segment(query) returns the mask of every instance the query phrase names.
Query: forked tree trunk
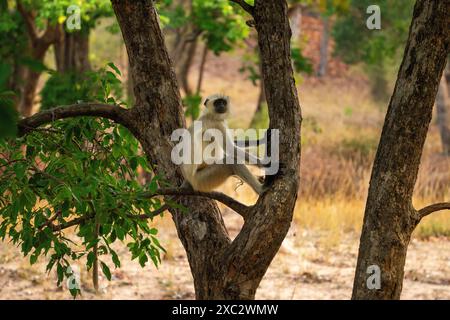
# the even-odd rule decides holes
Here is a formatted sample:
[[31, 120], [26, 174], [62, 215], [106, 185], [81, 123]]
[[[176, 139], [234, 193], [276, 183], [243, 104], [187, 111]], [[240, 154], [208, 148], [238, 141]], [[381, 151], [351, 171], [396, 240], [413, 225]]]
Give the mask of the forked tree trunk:
[[[35, 25], [35, 21], [36, 13], [28, 11], [19, 0], [17, 3], [17, 8], [24, 20], [27, 31], [29, 47], [28, 52], [29, 55], [34, 61], [42, 64], [46, 53], [51, 44], [56, 40], [57, 26], [53, 25], [48, 25], [46, 29], [40, 36]], [[39, 79], [41, 72], [36, 71], [29, 67], [26, 67], [23, 73], [23, 77], [24, 84], [21, 89], [21, 95], [18, 108], [20, 113], [24, 116], [27, 117], [31, 115], [33, 111], [33, 104]]]
[[[412, 196], [418, 172], [423, 147], [432, 115], [432, 109], [449, 50], [450, 40], [450, 1], [418, 0], [415, 6], [409, 37], [393, 95], [387, 113], [372, 172], [364, 219], [353, 291], [353, 299], [399, 299], [401, 295], [407, 249], [413, 231], [425, 213], [415, 210], [412, 204]], [[371, 282], [370, 276], [375, 276], [379, 267], [382, 285], [377, 289], [376, 282]]]
[[[30, 67], [25, 67], [23, 73], [23, 80], [24, 82], [21, 91], [21, 95], [19, 105], [19, 110], [22, 115], [26, 117], [30, 116], [33, 112], [34, 101], [39, 80], [41, 72], [35, 70]], [[43, 63], [45, 54], [51, 43], [40, 39], [33, 42], [30, 41], [30, 54], [32, 59], [36, 62]]]
[[450, 108], [450, 100], [448, 86], [445, 74], [441, 79], [437, 96], [436, 101], [437, 124], [439, 128], [443, 152], [444, 155], [450, 156], [450, 116], [449, 112]]
[[[299, 183], [300, 133], [301, 116], [290, 59], [290, 33], [287, 15], [287, 6], [284, 0], [262, 1], [256, 0], [254, 14], [258, 32], [262, 58], [263, 70], [272, 128], [280, 129], [280, 160], [285, 170], [275, 176], [271, 189], [261, 196], [246, 218], [243, 228], [235, 240], [231, 242], [216, 203], [210, 200], [183, 196], [181, 203], [188, 208], [188, 214], [175, 209], [171, 211], [179, 237], [186, 251], [194, 281], [197, 299], [253, 299], [257, 288], [269, 265], [279, 248], [290, 226]], [[113, 5], [126, 45], [130, 60], [131, 71], [133, 75], [136, 106], [128, 116], [127, 125], [141, 143], [152, 165], [174, 185], [181, 185], [182, 179], [179, 168], [173, 164], [170, 157], [173, 144], [169, 139], [174, 130], [185, 126], [181, 100], [176, 78], [166, 49], [152, 0], [112, 0]]]

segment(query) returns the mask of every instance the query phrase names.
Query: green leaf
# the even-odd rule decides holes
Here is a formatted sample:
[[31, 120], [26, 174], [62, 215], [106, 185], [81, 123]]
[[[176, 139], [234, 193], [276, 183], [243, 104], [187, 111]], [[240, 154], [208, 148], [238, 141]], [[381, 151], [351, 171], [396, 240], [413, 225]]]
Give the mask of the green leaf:
[[113, 62], [109, 62], [107, 65], [112, 69], [119, 75], [121, 75], [121, 73], [119, 69]]
[[141, 252], [141, 254], [139, 256], [139, 264], [142, 266], [140, 267], [145, 267], [145, 265], [148, 261], [148, 258], [145, 252]]
[[130, 159], [130, 165], [131, 169], [135, 171], [137, 169], [138, 165], [138, 158], [136, 157], [134, 157]]
[[119, 268], [121, 265], [120, 260], [116, 252], [112, 250], [110, 250], [110, 253], [112, 257], [112, 260], [116, 268]]
[[111, 274], [109, 267], [103, 262], [101, 262], [101, 266], [103, 273], [110, 282], [112, 277]]

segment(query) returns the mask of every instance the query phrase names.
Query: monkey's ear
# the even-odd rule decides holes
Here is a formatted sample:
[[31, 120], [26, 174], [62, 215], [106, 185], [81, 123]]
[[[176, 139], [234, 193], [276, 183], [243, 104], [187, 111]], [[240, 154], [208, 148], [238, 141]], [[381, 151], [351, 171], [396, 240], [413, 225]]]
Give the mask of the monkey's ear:
[[206, 106], [209, 100], [210, 99], [206, 99], [204, 103], [204, 106]]

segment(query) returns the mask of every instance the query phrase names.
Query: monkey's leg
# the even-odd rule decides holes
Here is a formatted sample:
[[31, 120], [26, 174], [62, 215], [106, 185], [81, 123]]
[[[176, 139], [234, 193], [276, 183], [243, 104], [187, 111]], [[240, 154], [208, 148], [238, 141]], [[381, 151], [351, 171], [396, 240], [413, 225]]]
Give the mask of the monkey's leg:
[[238, 176], [239, 177], [245, 182], [250, 185], [255, 192], [259, 195], [263, 192], [263, 186], [258, 180], [249, 170], [244, 164], [233, 164], [235, 165], [231, 165], [233, 169], [233, 174]]
[[198, 191], [208, 192], [219, 186], [229, 177], [234, 174], [231, 166], [226, 164], [214, 164], [205, 167], [197, 171], [193, 180], [191, 184], [194, 189]]

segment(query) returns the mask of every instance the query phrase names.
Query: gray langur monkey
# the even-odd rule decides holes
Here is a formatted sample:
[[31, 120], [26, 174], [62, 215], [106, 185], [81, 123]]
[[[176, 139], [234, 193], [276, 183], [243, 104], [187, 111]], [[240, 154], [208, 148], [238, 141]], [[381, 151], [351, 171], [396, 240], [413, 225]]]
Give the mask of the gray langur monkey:
[[[244, 149], [238, 147], [227, 130], [228, 126], [226, 122], [230, 109], [230, 99], [226, 96], [217, 94], [208, 97], [204, 103], [205, 107], [200, 117], [196, 120], [201, 122], [201, 132], [195, 132], [194, 123], [188, 128], [191, 138], [191, 150], [200, 148], [203, 150], [197, 150], [201, 153], [212, 143], [204, 140], [204, 134], [207, 129], [219, 130], [225, 141], [216, 141], [211, 138], [213, 144], [216, 143], [215, 150], [220, 153], [215, 155], [215, 159], [223, 159], [219, 162], [209, 163], [207, 160], [202, 158], [200, 163], [195, 164], [194, 157], [191, 151], [191, 160], [189, 164], [181, 164], [181, 170], [183, 175], [186, 180], [192, 187], [195, 191], [209, 192], [224, 183], [226, 179], [232, 176], [237, 176], [251, 187], [257, 194], [261, 194], [265, 189], [263, 184], [249, 170], [245, 164], [240, 164], [236, 161], [226, 162], [231, 156], [234, 161], [238, 158], [250, 160], [251, 163], [261, 167], [264, 166], [259, 158], [249, 153]], [[227, 145], [232, 146], [233, 154], [227, 154]]]

